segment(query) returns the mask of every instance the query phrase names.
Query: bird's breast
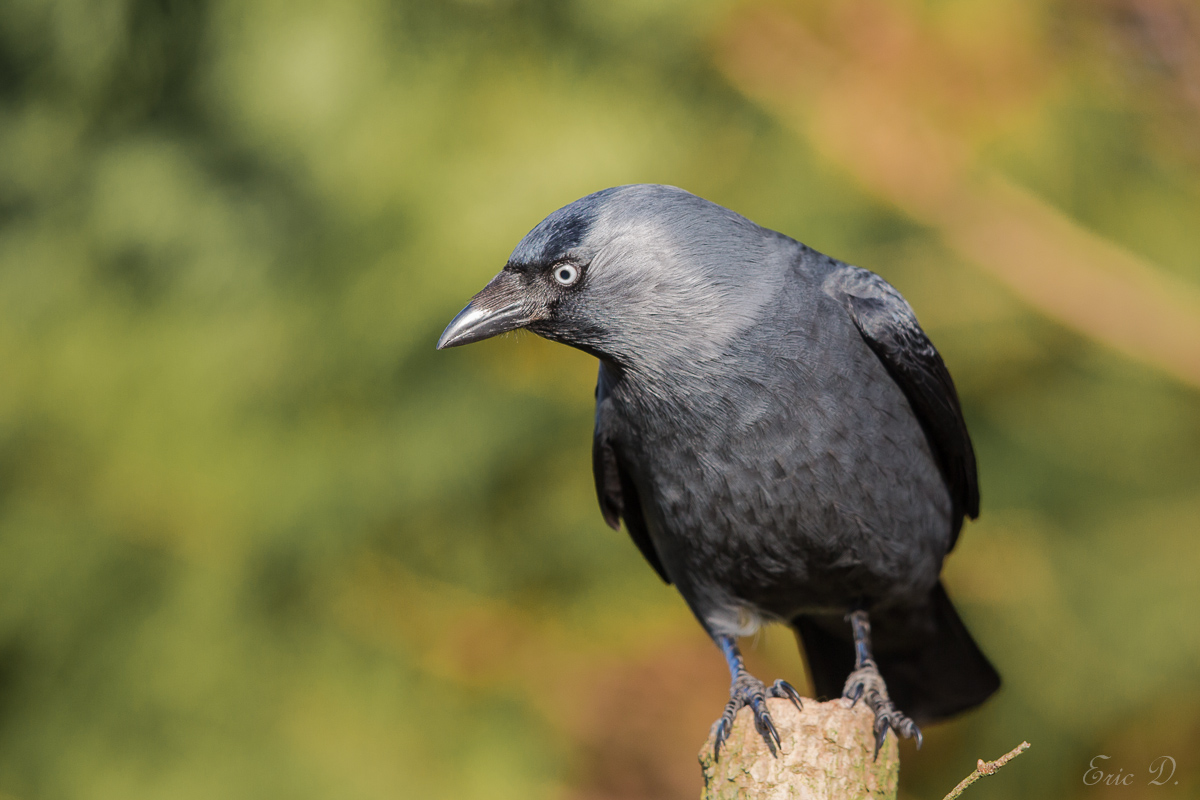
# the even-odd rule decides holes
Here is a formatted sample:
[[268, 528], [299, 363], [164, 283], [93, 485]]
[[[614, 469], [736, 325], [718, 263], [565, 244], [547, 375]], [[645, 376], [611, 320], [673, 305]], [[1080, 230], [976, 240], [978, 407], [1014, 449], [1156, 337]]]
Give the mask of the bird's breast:
[[774, 370], [775, 380], [716, 380], [675, 397], [656, 398], [657, 408], [640, 407], [626, 444], [650, 535], [671, 577], [684, 592], [726, 596], [770, 615], [785, 616], [800, 608], [836, 606], [852, 594], [903, 591], [910, 584], [935, 582], [950, 536], [948, 492], [921, 429], [898, 390], [869, 372], [855, 381], [836, 375], [815, 382], [802, 366]]

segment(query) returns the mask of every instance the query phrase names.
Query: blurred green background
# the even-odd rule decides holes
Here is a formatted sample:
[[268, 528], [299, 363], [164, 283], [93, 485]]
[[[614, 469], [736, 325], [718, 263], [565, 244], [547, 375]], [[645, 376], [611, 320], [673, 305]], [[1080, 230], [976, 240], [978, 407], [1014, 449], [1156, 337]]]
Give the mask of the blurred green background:
[[[696, 753], [727, 697], [725, 665], [676, 596], [599, 517], [589, 476], [593, 360], [526, 334], [436, 354], [437, 334], [541, 217], [587, 192], [632, 181], [677, 184], [891, 280], [906, 294], [956, 376], [981, 463], [983, 510], [947, 563], [947, 584], [1006, 685], [984, 709], [928, 731], [922, 752], [904, 746], [903, 797], [939, 798], [976, 765], [1028, 739], [1034, 748], [967, 797], [1200, 797], [1200, 8], [1182, 0], [853, 0], [849, 2], [241, 0], [4, 0], [0, 15], [0, 798], [694, 798], [700, 790]], [[757, 674], [805, 681], [789, 634], [775, 629], [746, 644]], [[1081, 780], [1096, 754], [1137, 779], [1108, 793]], [[1176, 784], [1148, 786], [1150, 762], [1164, 754], [1177, 760]]]

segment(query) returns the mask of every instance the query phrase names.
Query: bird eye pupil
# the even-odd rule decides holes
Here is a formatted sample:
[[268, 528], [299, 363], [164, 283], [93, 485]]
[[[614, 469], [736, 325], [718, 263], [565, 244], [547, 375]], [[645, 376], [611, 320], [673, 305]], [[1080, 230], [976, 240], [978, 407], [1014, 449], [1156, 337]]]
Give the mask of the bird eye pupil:
[[570, 265], [563, 265], [558, 268], [554, 274], [557, 281], [563, 285], [572, 285], [577, 279], [579, 274], [577, 268]]

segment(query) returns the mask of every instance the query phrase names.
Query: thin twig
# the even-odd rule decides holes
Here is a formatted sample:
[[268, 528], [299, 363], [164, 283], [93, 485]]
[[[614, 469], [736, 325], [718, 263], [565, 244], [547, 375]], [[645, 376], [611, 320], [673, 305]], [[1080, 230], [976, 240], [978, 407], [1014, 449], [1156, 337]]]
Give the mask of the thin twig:
[[964, 779], [949, 793], [942, 800], [954, 800], [959, 797], [964, 790], [982, 776], [994, 774], [1000, 768], [1031, 746], [1028, 742], [1023, 742], [1018, 746], [995, 761], [985, 762], [981, 759], [978, 760], [976, 770]]

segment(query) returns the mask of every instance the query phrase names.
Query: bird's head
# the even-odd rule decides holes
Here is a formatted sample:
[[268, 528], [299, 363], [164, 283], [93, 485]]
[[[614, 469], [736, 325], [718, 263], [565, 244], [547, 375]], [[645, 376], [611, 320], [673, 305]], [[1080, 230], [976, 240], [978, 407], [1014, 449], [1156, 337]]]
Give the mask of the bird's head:
[[705, 358], [750, 324], [756, 312], [783, 279], [776, 255], [782, 238], [721, 207], [672, 186], [632, 185], [612, 188], [589, 195], [549, 215], [520, 242], [504, 267], [449, 324], [436, 345], [440, 349], [471, 343], [520, 328], [626, 366], [654, 368], [670, 360]]

